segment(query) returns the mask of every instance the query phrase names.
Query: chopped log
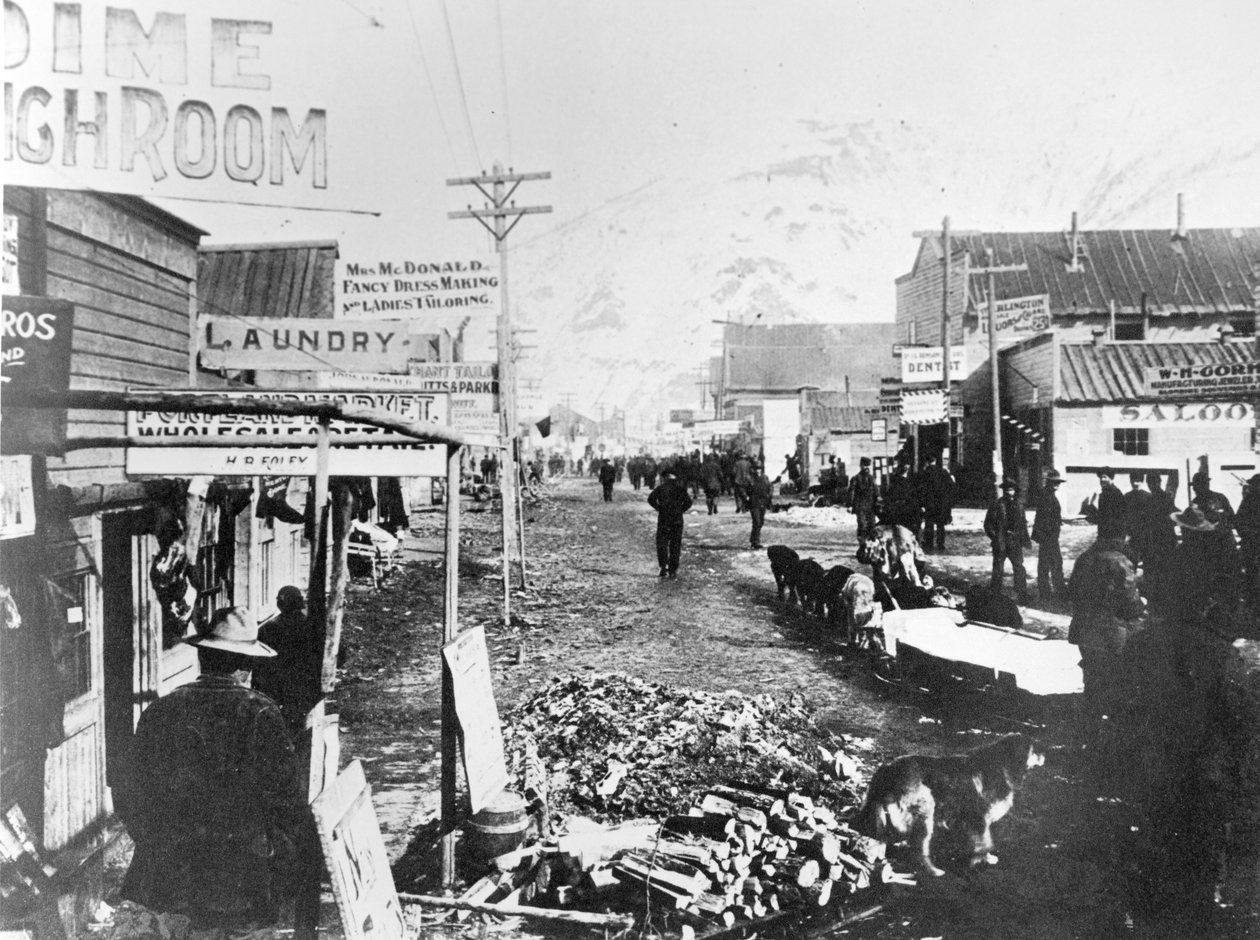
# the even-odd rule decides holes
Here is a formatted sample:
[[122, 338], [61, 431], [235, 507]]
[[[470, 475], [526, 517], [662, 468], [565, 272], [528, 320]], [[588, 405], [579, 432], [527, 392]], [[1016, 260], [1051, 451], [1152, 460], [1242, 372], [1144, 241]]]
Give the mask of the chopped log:
[[805, 894], [808, 902], [812, 903], [819, 907], [825, 907], [829, 902], [831, 898], [833, 882], [829, 879], [819, 881], [815, 884], [805, 889]]
[[547, 909], [518, 905], [500, 905], [423, 895], [398, 893], [399, 901], [426, 906], [489, 913], [499, 916], [525, 916], [558, 921], [608, 927], [630, 928], [635, 924], [633, 915], [608, 914]]
[[819, 880], [821, 870], [818, 860], [799, 857], [793, 857], [783, 861], [779, 868], [783, 880], [801, 887], [808, 887]]
[[798, 820], [783, 813], [768, 817], [768, 828], [774, 834], [788, 838], [794, 838], [800, 835], [802, 831], [798, 824]]
[[840, 852], [840, 843], [837, 837], [830, 833], [819, 831], [797, 839], [797, 852], [826, 863], [833, 864], [838, 861]]
[[662, 832], [683, 836], [691, 836], [718, 840], [725, 839], [739, 824], [732, 816], [723, 816], [715, 814], [705, 814], [700, 810], [701, 815], [669, 816], [661, 825]]
[[539, 855], [545, 848], [540, 844], [535, 844], [494, 857], [491, 861], [492, 866], [502, 873], [517, 869], [525, 859], [531, 859]]
[[785, 800], [791, 791], [787, 788], [774, 786], [733, 778], [722, 778], [721, 785], [738, 790]]
[[590, 890], [599, 893], [614, 887], [620, 883], [610, 865], [597, 865], [585, 872], [583, 884]]
[[769, 815], [782, 811], [785, 804], [782, 798], [728, 786], [716, 785], [709, 788], [709, 793], [728, 800], [738, 806], [745, 806], [758, 809]]

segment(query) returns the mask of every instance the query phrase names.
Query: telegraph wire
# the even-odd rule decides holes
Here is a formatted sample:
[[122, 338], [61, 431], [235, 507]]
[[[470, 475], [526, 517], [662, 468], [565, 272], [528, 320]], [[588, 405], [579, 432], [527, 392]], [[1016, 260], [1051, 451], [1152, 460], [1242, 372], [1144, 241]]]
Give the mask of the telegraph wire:
[[441, 5], [449, 47], [456, 78], [469, 138], [477, 166], [484, 172], [484, 166], [480, 156], [474, 131], [467, 97], [455, 43], [447, 4], [446, 0], [442, 0]]
[[358, 13], [369, 21], [369, 26], [376, 28], [383, 28], [384, 24], [379, 21], [376, 17], [369, 14], [349, 0], [340, 0], [343, 4]]
[[458, 171], [459, 163], [450, 132], [446, 122], [429, 66], [412, 6], [408, 0], [404, 0], [404, 5], [407, 10], [414, 39], [416, 44], [426, 83], [430, 91], [435, 112], [445, 140], [452, 166]]
[[514, 164], [513, 155], [510, 111], [502, 12], [502, 0], [495, 0], [495, 12], [498, 37], [498, 53], [503, 99], [503, 116], [504, 120], [508, 166]]

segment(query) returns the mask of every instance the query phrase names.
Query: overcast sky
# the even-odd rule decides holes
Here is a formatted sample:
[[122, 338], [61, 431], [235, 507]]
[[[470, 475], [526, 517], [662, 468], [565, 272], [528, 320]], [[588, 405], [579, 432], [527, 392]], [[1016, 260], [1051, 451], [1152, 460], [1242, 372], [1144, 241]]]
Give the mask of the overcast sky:
[[[1254, 42], [1260, 31], [1260, 5], [1240, 0], [1184, 4], [1163, 0], [936, 2], [774, 2], [669, 0], [608, 3], [591, 0], [275, 0], [243, 8], [275, 19], [261, 54], [277, 96], [329, 110], [331, 201], [380, 216], [303, 212], [267, 213], [172, 206], [210, 229], [215, 240], [238, 240], [244, 232], [280, 237], [336, 236], [346, 256], [380, 245], [414, 245], [421, 250], [459, 240], [482, 244], [472, 222], [448, 222], [446, 211], [463, 207], [472, 194], [445, 187], [446, 177], [472, 175], [498, 161], [522, 171], [550, 171], [552, 181], [525, 184], [517, 194], [520, 204], [550, 203], [556, 215], [526, 220], [522, 231], [540, 232], [653, 180], [702, 176], [768, 159], [792, 124], [809, 119], [835, 123], [888, 118], [970, 139], [995, 181], [1030, 171], [1040, 157], [1039, 127], [1071, 128], [1076, 139], [1066, 142], [1084, 158], [1116, 161], [1174, 140], [1178, 127], [1220, 135], [1222, 148], [1257, 140], [1260, 77]], [[1188, 195], [1195, 225], [1260, 223], [1260, 182], [1206, 163]], [[1003, 219], [967, 217], [988, 207], [950, 204], [946, 180], [941, 203], [922, 207], [925, 227], [949, 212], [969, 226], [1002, 228]], [[1172, 210], [1166, 205], [1126, 224], [1168, 226]], [[1049, 206], [1045, 227], [1063, 228], [1062, 212]], [[914, 245], [906, 244], [905, 259], [890, 263], [890, 278], [903, 271]]]

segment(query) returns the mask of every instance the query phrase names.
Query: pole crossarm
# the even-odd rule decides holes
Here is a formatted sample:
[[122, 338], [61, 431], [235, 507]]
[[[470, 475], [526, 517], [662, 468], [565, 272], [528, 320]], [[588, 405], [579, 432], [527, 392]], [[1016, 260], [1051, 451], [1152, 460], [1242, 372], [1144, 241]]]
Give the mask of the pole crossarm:
[[[450, 219], [462, 219], [471, 218], [477, 220], [499, 242], [503, 242], [525, 214], [544, 214], [552, 212], [551, 206], [537, 206], [535, 207], [517, 207], [456, 211], [447, 213]], [[500, 231], [499, 226], [489, 224], [486, 219], [505, 219], [510, 217], [513, 221]]]
[[[74, 389], [62, 391], [15, 390], [4, 394], [4, 406], [12, 408], [40, 408], [127, 411], [154, 411], [180, 413], [309, 416], [365, 424], [390, 430], [426, 443], [439, 443], [459, 447], [470, 443], [464, 435], [448, 427], [407, 420], [379, 409], [348, 406], [336, 401], [307, 402], [265, 397], [246, 399], [193, 390], [126, 392], [111, 390]], [[285, 392], [265, 389], [248, 389], [260, 395]]]

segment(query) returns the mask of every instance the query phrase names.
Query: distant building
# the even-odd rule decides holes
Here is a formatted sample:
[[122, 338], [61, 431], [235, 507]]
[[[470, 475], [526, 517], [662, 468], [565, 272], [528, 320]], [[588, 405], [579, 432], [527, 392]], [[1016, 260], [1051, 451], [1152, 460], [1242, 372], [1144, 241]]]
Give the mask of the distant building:
[[715, 410], [721, 418], [749, 421], [756, 430], [753, 449], [764, 449], [768, 471], [777, 472], [783, 465], [784, 454], [796, 453], [803, 458], [810, 481], [817, 479], [817, 470], [803, 446], [802, 391], [816, 390], [839, 393], [848, 407], [877, 406], [882, 377], [893, 373], [896, 361], [893, 356], [896, 327], [895, 323], [750, 325], [728, 323], [724, 328], [720, 369], [716, 369]]

